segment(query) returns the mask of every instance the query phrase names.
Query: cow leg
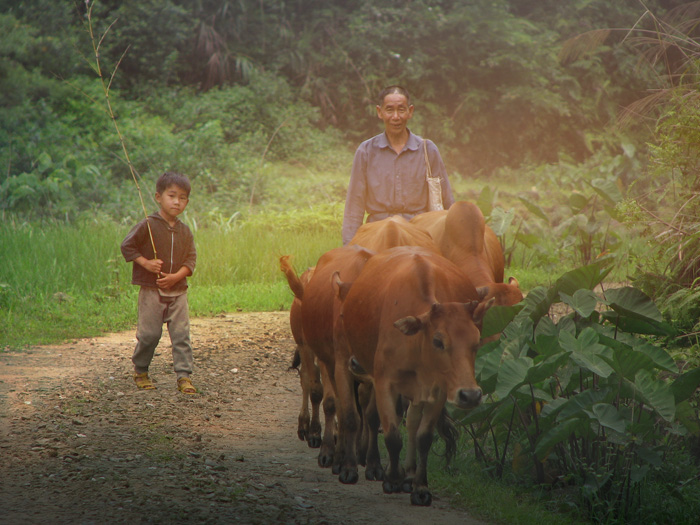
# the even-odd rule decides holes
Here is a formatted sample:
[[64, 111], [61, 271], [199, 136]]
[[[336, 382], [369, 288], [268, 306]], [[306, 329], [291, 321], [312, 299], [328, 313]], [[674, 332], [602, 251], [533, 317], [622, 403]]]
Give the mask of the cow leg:
[[382, 381], [377, 381], [375, 385], [377, 409], [385, 437], [385, 443], [389, 458], [389, 465], [384, 474], [383, 491], [386, 493], [395, 493], [400, 492], [405, 475], [403, 468], [400, 464], [400, 454], [402, 447], [402, 439], [399, 430], [400, 417], [397, 415], [396, 408], [398, 400], [398, 395], [392, 393], [390, 387]]
[[417, 446], [416, 441], [418, 429], [421, 421], [423, 410], [423, 404], [418, 404], [410, 403], [407, 412], [406, 421], [407, 447], [405, 456], [404, 465], [406, 476], [402, 488], [403, 492], [411, 493], [413, 486], [413, 478], [416, 473], [416, 462]]
[[335, 370], [335, 378], [338, 402], [339, 441], [338, 446], [342, 453], [340, 458], [339, 479], [343, 484], [354, 484], [359, 480], [357, 464], [357, 440], [359, 425], [359, 415], [356, 407], [355, 398], [354, 379], [349, 370], [345, 361], [341, 359], [336, 359]]
[[[371, 384], [366, 384], [367, 395], [363, 407], [363, 423], [362, 450], [364, 457], [364, 462], [360, 463], [365, 465], [365, 478], [370, 481], [382, 481], [384, 478], [384, 472], [381, 462], [378, 444], [378, 435], [380, 423], [378, 411], [376, 405], [376, 398], [374, 389]], [[362, 457], [359, 453], [358, 456]]]
[[427, 469], [427, 463], [436, 425], [442, 411], [444, 403], [438, 403], [424, 407], [423, 416], [418, 427], [416, 435], [416, 443], [418, 455], [418, 461], [416, 471], [413, 482], [413, 489], [411, 493], [411, 504], [421, 506], [430, 506], [432, 502], [432, 496], [428, 488]]
[[331, 378], [325, 365], [321, 364], [321, 373], [323, 384], [323, 400], [322, 404], [324, 413], [325, 424], [318, 459], [319, 466], [326, 468], [330, 467], [334, 464], [335, 450], [336, 425], [335, 418], [336, 414], [335, 391], [332, 383]]
[[[305, 345], [299, 345], [299, 351], [301, 363], [300, 378], [303, 393], [302, 410], [299, 417], [299, 435], [300, 439], [306, 439], [310, 448], [319, 448], [321, 444], [320, 405], [323, 400], [323, 386], [321, 383], [319, 369], [315, 362], [314, 355], [311, 349]], [[312, 414], [309, 420], [308, 406], [309, 401], [311, 402]], [[302, 430], [304, 433], [302, 437]]]
[[367, 412], [369, 405], [373, 400], [373, 388], [371, 383], [366, 383], [360, 382], [356, 383], [357, 401], [360, 409], [361, 427], [361, 432], [358, 433], [357, 450], [357, 459], [359, 465], [366, 466], [367, 456], [367, 452], [369, 441], [369, 427], [367, 421]]
[[309, 428], [308, 445], [311, 448], [320, 448], [322, 440], [322, 429], [320, 419], [320, 407], [323, 400], [324, 390], [320, 377], [320, 372], [318, 367], [314, 362], [310, 392], [311, 412], [311, 419]]
[[[300, 384], [302, 392], [302, 403], [299, 414], [298, 419], [297, 435], [300, 440], [305, 441], [307, 440], [309, 433], [310, 420], [308, 402], [309, 401], [308, 374], [308, 370], [302, 362], [299, 366], [299, 372]], [[300, 360], [302, 345], [298, 345], [297, 348], [292, 368], [296, 367], [299, 362], [297, 358], [298, 356]]]

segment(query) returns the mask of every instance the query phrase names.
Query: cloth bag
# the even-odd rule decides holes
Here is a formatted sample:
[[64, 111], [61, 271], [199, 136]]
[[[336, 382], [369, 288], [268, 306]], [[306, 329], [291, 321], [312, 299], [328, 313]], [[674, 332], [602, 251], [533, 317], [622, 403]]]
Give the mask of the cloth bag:
[[423, 144], [426, 166], [427, 166], [426, 173], [426, 179], [428, 184], [429, 196], [429, 211], [443, 210], [444, 208], [442, 198], [441, 178], [437, 177], [433, 177], [430, 165], [427, 149], [427, 144], [424, 139]]

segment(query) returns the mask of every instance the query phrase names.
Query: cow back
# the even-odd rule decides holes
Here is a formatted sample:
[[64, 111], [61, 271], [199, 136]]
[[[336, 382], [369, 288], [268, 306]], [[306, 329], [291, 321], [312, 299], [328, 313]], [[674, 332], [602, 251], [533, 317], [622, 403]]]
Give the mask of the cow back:
[[376, 252], [380, 252], [396, 246], [419, 246], [439, 254], [439, 248], [432, 238], [426, 231], [411, 223], [401, 216], [397, 215], [379, 221], [363, 224], [348, 244], [353, 245], [359, 245]]

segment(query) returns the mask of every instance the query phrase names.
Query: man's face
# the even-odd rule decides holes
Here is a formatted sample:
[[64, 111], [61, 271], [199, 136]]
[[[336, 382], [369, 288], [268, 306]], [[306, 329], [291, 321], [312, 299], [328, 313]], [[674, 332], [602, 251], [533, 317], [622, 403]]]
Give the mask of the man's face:
[[387, 133], [397, 135], [403, 133], [406, 128], [408, 121], [413, 115], [414, 105], [409, 106], [406, 97], [400, 94], [390, 94], [385, 97], [382, 105], [377, 107], [377, 116], [384, 122]]

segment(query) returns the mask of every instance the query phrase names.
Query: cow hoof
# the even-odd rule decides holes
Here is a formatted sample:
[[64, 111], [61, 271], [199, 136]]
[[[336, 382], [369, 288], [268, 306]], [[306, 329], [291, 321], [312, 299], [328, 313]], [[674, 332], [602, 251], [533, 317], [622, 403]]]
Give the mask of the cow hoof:
[[307, 440], [308, 447], [311, 448], [320, 448], [321, 444], [321, 438], [317, 436], [309, 436]]
[[401, 485], [387, 480], [384, 480], [383, 485], [383, 492], [386, 494], [393, 494], [401, 492]]
[[418, 506], [430, 506], [432, 502], [432, 496], [429, 490], [425, 489], [422, 489], [411, 493], [411, 504]]
[[332, 455], [324, 454], [320, 454], [318, 457], [318, 463], [320, 467], [324, 468], [328, 468], [332, 466], [333, 464], [333, 457]]
[[401, 491], [404, 493], [412, 493], [413, 491], [413, 479], [411, 478], [405, 478], [401, 486]]
[[355, 484], [359, 481], [359, 476], [357, 470], [358, 469], [341, 468], [339, 476], [339, 481], [344, 484]]
[[375, 467], [370, 467], [365, 469], [365, 479], [369, 481], [384, 481], [384, 469], [380, 466]]
[[302, 430], [298, 430], [298, 436], [299, 440], [303, 441], [307, 440], [307, 434], [306, 432]]

